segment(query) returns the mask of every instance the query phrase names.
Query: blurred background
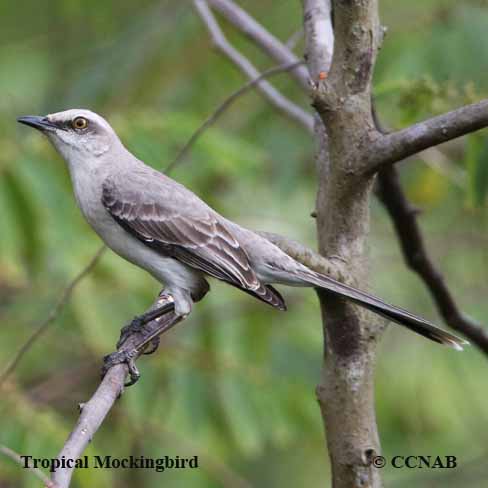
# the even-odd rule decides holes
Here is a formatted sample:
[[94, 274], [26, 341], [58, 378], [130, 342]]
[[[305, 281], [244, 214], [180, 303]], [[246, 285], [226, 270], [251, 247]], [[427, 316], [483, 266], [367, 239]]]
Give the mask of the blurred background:
[[[143, 0], [38, 1], [0, 2], [0, 323], [0, 372], [52, 308], [69, 282], [90, 260], [101, 244], [77, 211], [65, 165], [42, 136], [14, 122], [18, 115], [49, 113], [74, 107], [90, 108], [106, 116], [135, 154], [158, 169], [164, 169], [198, 126], [226, 96], [246, 82], [241, 72], [211, 48], [208, 33], [188, 2]], [[143, 379], [120, 399], [86, 453], [119, 457], [200, 456], [200, 469], [159, 472], [148, 470], [77, 470], [72, 486], [175, 487], [328, 486], [330, 476], [320, 414], [314, 395], [323, 356], [318, 302], [312, 291], [286, 289], [289, 313], [281, 314], [242, 293], [214, 281], [211, 292], [186, 322], [166, 335], [158, 354], [139, 360]], [[88, 400], [98, 383], [102, 355], [112, 352], [122, 324], [149, 306], [160, 287], [150, 276], [107, 251], [93, 270], [77, 287], [63, 312], [22, 359], [0, 391], [0, 442], [20, 453], [41, 457], [55, 457], [77, 418], [77, 404]], [[474, 347], [459, 355], [391, 325], [380, 344], [377, 371], [377, 414], [384, 455], [455, 455], [459, 461], [457, 470], [384, 469], [388, 487], [485, 487], [488, 449], [488, 359]], [[280, 115], [255, 92], [246, 93], [201, 139], [171, 175], [192, 189], [222, 213], [243, 225], [288, 235], [315, 248], [315, 224], [309, 213], [314, 209], [316, 182], [311, 136]], [[375, 73], [375, 95], [383, 124], [396, 128], [488, 96], [488, 2], [477, 0], [382, 0], [381, 18], [388, 30]], [[422, 158], [401, 165], [401, 177], [410, 198], [423, 211], [420, 220], [429, 248], [465, 313], [488, 325], [488, 142], [485, 130], [440, 147]], [[377, 201], [373, 201], [370, 244], [372, 289], [386, 299], [442, 324], [421, 281], [405, 268], [388, 216]], [[249, 0], [239, 3], [282, 40], [290, 39], [301, 27], [301, 3], [297, 0], [269, 1]], [[0, 487], [37, 487], [40, 481], [5, 457], [0, 457]], [[263, 70], [275, 64], [220, 18], [228, 38]], [[283, 92], [307, 109], [308, 101], [285, 73], [272, 80]], [[299, 40], [294, 52], [303, 55], [303, 40]]]

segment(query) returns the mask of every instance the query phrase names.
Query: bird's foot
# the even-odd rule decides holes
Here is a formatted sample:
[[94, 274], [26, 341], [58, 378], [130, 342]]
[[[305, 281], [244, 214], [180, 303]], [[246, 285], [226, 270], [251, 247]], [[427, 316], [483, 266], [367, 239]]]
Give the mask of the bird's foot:
[[[116, 345], [117, 349], [119, 349], [124, 345], [128, 338], [134, 334], [138, 334], [143, 336], [149, 333], [149, 332], [145, 326], [147, 322], [144, 319], [144, 315], [140, 315], [142, 316], [137, 316], [128, 324], [122, 328], [120, 333], [120, 337]], [[159, 338], [155, 338], [155, 340], [151, 342], [151, 347], [142, 354], [151, 354], [155, 352], [158, 348], [159, 344]]]
[[104, 356], [104, 363], [102, 369], [102, 380], [104, 376], [105, 376], [109, 369], [118, 364], [127, 364], [130, 380], [124, 384], [125, 388], [134, 384], [138, 381], [140, 377], [140, 373], [135, 363], [138, 352], [136, 348], [130, 350], [126, 351], [117, 351], [108, 355]]
[[[120, 349], [131, 335], [138, 334], [146, 335], [148, 331], [145, 327], [145, 325], [152, 321], [173, 310], [174, 310], [174, 301], [172, 296], [168, 295], [160, 295], [160, 301], [159, 299], [160, 306], [141, 315], [136, 317], [127, 325], [121, 329], [120, 337], [116, 345], [117, 349]], [[147, 351], [143, 354], [151, 354], [155, 352], [159, 345], [159, 338], [155, 338], [155, 340], [151, 341], [151, 348]]]
[[[160, 334], [167, 330], [183, 319], [183, 317], [168, 312], [174, 312], [174, 301], [172, 296], [171, 295], [161, 296], [158, 302], [159, 307], [153, 309], [141, 315], [134, 318], [129, 324], [122, 328], [119, 340], [117, 343], [117, 351], [104, 357], [104, 363], [102, 369], [102, 379], [110, 368], [118, 364], [127, 364], [130, 379], [124, 386], [130, 386], [136, 383], [140, 379], [140, 374], [136, 366], [135, 361], [139, 354], [152, 354], [157, 350], [160, 342]], [[127, 340], [135, 336], [126, 348], [121, 350]], [[154, 321], [157, 322], [151, 326], [146, 326]]]
[[148, 345], [149, 347], [146, 348], [142, 354], [146, 355], [150, 355], [154, 353], [158, 350], [160, 343], [160, 338], [159, 336], [154, 338], [151, 341]]
[[123, 345], [131, 335], [137, 333], [141, 333], [144, 325], [142, 320], [142, 316], [136, 316], [133, 320], [122, 328], [120, 332], [120, 337], [116, 345], [117, 349], [123, 346]]

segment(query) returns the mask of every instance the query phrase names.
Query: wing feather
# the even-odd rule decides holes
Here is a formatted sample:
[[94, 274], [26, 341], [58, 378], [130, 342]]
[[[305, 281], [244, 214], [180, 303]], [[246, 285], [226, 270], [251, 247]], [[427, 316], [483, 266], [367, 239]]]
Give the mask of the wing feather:
[[[155, 198], [154, 193], [145, 192], [142, 187], [140, 192], [134, 191], [134, 181], [132, 181], [131, 191], [124, 193], [112, 178], [103, 183], [102, 202], [106, 209], [121, 226], [145, 244], [211, 276], [224, 281], [249, 293], [279, 309], [285, 309], [284, 301], [277, 291], [271, 287], [261, 283], [251, 266], [247, 254], [227, 227], [211, 209], [203, 204], [192, 205], [192, 201], [179, 205], [164, 205], [164, 194]], [[189, 194], [195, 199], [194, 194]]]

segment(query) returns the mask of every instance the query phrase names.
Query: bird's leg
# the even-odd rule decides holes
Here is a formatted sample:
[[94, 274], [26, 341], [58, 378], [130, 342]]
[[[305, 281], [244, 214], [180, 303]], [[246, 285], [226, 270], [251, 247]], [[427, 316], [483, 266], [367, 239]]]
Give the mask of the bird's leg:
[[170, 313], [165, 313], [167, 314], [151, 320], [157, 320], [159, 324], [157, 328], [150, 332], [129, 349], [117, 351], [109, 355], [104, 357], [104, 364], [102, 370], [102, 378], [109, 369], [117, 364], [126, 363], [128, 367], [130, 379], [124, 386], [130, 386], [136, 383], [140, 377], [140, 374], [134, 360], [138, 357], [148, 344], [152, 343], [156, 339], [162, 334], [184, 319], [186, 317]]
[[[121, 348], [128, 338], [130, 336], [134, 333], [139, 333], [144, 332], [144, 326], [153, 320], [173, 310], [174, 310], [174, 301], [172, 295], [164, 294], [164, 289], [160, 294], [160, 299], [158, 302], [159, 306], [156, 308], [145, 313], [135, 317], [130, 323], [122, 328], [119, 340], [116, 345], [117, 349]], [[159, 345], [159, 337], [156, 337], [150, 350], [144, 352], [144, 354], [151, 354], [155, 352]]]

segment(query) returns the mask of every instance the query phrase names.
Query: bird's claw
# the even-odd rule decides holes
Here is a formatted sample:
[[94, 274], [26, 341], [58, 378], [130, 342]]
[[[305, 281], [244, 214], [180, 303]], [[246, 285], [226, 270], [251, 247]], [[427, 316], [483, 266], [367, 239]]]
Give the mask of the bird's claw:
[[[160, 307], [135, 317], [130, 323], [121, 329], [120, 337], [117, 343], [117, 349], [120, 349], [131, 335], [138, 334], [146, 335], [148, 332], [145, 326], [154, 320], [158, 321], [162, 315], [163, 315], [174, 309], [174, 301], [172, 295], [160, 294], [159, 304], [163, 303], [165, 304]], [[143, 354], [151, 354], [155, 352], [159, 345], [159, 339], [151, 341], [152, 347], [149, 352]]]
[[144, 350], [143, 354], [146, 355], [150, 355], [156, 352], [159, 347], [160, 343], [160, 336], [153, 338], [146, 350]]
[[117, 349], [123, 346], [123, 345], [132, 334], [136, 333], [140, 333], [144, 331], [144, 322], [142, 316], [136, 316], [130, 323], [122, 328], [120, 333], [120, 337], [116, 345]]
[[[121, 330], [120, 337], [116, 345], [117, 349], [120, 349], [131, 335], [136, 333], [145, 335], [148, 331], [146, 330], [144, 322], [141, 317], [135, 317], [128, 325], [124, 326]], [[144, 355], [148, 355], [152, 354], [157, 351], [160, 343], [160, 337], [155, 337], [151, 342], [149, 347], [143, 352]]]
[[[174, 309], [174, 302], [171, 296], [166, 297], [161, 294], [162, 301], [166, 303], [160, 307], [149, 311], [142, 315], [134, 317], [132, 321], [121, 329], [120, 337], [117, 343], [117, 351], [104, 357], [104, 364], [102, 368], [102, 379], [109, 369], [117, 364], [127, 364], [130, 379], [125, 385], [126, 387], [134, 384], [140, 379], [140, 374], [136, 366], [135, 361], [139, 354], [153, 354], [158, 349], [160, 342], [159, 334], [179, 321], [178, 316], [158, 330], [152, 330], [146, 328], [146, 324], [155, 321], [159, 322], [161, 316]], [[131, 336], [137, 336], [136, 345], [124, 350], [120, 350]]]
[[138, 351], [135, 349], [127, 351], [117, 351], [104, 357], [104, 363], [102, 369], [102, 378], [105, 376], [109, 369], [118, 364], [127, 364], [130, 380], [123, 385], [126, 387], [131, 386], [137, 382], [141, 376], [139, 371], [135, 363], [135, 359]]

